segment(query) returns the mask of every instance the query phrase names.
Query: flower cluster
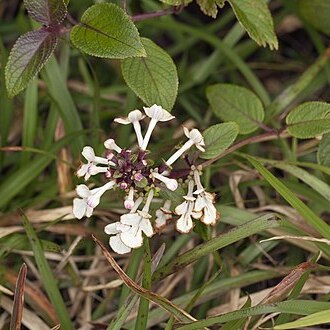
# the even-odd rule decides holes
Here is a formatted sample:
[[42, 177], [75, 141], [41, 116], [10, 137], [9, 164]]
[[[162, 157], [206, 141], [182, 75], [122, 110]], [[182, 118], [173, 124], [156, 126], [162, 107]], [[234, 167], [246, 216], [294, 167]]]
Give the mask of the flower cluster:
[[[137, 136], [138, 148], [132, 149], [120, 148], [112, 138], [107, 140], [103, 143], [107, 151], [104, 157], [96, 156], [92, 147], [88, 146], [84, 147], [82, 154], [87, 162], [81, 165], [77, 172], [77, 177], [83, 177], [86, 181], [92, 176], [102, 172], [107, 181], [102, 187], [90, 189], [84, 184], [78, 185], [76, 189], [77, 195], [81, 198], [75, 198], [73, 202], [73, 213], [76, 218], [90, 217], [105, 192], [112, 189], [120, 189], [126, 194], [122, 205], [130, 212], [120, 216], [120, 221], [105, 226], [105, 232], [111, 236], [109, 243], [112, 249], [119, 254], [127, 253], [143, 244], [143, 234], [148, 237], [152, 237], [156, 231], [160, 231], [173, 216], [177, 215], [176, 227], [179, 232], [187, 233], [193, 229], [193, 218], [198, 219], [208, 225], [214, 225], [219, 217], [214, 204], [214, 196], [210, 193], [205, 191], [200, 179], [200, 169], [192, 164], [189, 175], [185, 178], [188, 190], [183, 202], [174, 208], [174, 212], [171, 211], [171, 200], [165, 200], [163, 206], [155, 211], [155, 221], [151, 215], [150, 206], [155, 196], [163, 189], [173, 191], [177, 190], [179, 184], [172, 174], [172, 164], [193, 146], [203, 152], [205, 146], [202, 134], [196, 129], [189, 130], [184, 127], [184, 132], [187, 140], [171, 157], [154, 167], [154, 161], [149, 158], [149, 152], [147, 148], [153, 131], [157, 123], [171, 120], [175, 117], [160, 106], [154, 105], [150, 107], [144, 107], [145, 116], [140, 110], [134, 110], [129, 113], [127, 118], [116, 118], [115, 122], [126, 125], [131, 123]], [[150, 119], [146, 132], [143, 137], [140, 122], [146, 117]]]

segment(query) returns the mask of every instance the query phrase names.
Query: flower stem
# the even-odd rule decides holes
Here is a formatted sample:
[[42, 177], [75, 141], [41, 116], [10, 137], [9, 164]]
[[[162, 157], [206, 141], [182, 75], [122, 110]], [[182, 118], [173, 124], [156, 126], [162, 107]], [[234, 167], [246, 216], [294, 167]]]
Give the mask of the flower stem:
[[[151, 285], [151, 256], [149, 242], [149, 240], [145, 235], [144, 240], [144, 272], [143, 276], [142, 283], [143, 288], [148, 289], [150, 289]], [[149, 300], [146, 299], [141, 297], [139, 306], [137, 319], [135, 325], [135, 330], [138, 330], [147, 329], [147, 325], [149, 308]]]

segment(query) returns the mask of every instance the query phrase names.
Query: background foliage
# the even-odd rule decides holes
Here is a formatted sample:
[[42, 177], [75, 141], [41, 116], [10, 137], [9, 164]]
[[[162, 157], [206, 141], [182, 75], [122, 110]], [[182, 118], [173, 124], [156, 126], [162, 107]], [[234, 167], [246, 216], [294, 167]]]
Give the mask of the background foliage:
[[[0, 144], [0, 197], [0, 273], [1, 308], [0, 329], [18, 329], [21, 323], [28, 329], [48, 329], [61, 324], [61, 329], [140, 329], [153, 327], [157, 329], [201, 329], [205, 327], [228, 329], [256, 329], [260, 326], [284, 329], [329, 323], [329, 255], [330, 229], [329, 224], [330, 126], [329, 1], [289, 0], [274, 1], [254, 0], [161, 0], [95, 2], [87, 0], [73, 1], [33, 0], [0, 2], [0, 71]], [[76, 221], [71, 214], [74, 187], [78, 182], [74, 174], [82, 147], [88, 143], [101, 152], [102, 141], [111, 135], [123, 146], [132, 143], [133, 133], [128, 126], [120, 127], [112, 122], [113, 118], [127, 114], [130, 110], [154, 103], [160, 104], [176, 116], [178, 121], [157, 132], [150, 149], [157, 160], [165, 157], [182, 139], [179, 123], [203, 130], [207, 149], [203, 156], [204, 185], [218, 196], [217, 207], [221, 215], [218, 226], [209, 229], [197, 224], [193, 233], [179, 236], [169, 224], [162, 236], [155, 236], [151, 241], [150, 251], [141, 249], [120, 257], [109, 253], [105, 247], [107, 238], [102, 231], [105, 224], [117, 220], [122, 212], [119, 193], [109, 194], [91, 220]], [[177, 203], [177, 192], [167, 196]]]

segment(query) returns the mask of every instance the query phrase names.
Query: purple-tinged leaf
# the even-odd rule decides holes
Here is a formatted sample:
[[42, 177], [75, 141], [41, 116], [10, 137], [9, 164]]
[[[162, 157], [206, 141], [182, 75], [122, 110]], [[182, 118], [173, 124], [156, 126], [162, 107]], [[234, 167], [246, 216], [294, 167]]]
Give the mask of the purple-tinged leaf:
[[27, 10], [30, 17], [46, 26], [58, 25], [64, 20], [67, 15], [67, 7], [66, 3], [62, 0], [24, 0], [24, 5]]
[[10, 53], [5, 70], [6, 85], [9, 97], [13, 97], [25, 88], [30, 80], [36, 76], [42, 68], [53, 52], [57, 43], [57, 35], [44, 29], [29, 32], [21, 36], [15, 43]]

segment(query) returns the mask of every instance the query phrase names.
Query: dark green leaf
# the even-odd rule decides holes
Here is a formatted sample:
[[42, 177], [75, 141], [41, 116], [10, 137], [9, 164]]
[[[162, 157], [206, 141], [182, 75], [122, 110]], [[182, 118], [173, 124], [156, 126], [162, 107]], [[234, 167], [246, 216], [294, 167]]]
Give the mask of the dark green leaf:
[[111, 3], [98, 3], [88, 8], [83, 15], [81, 19], [81, 23], [75, 26], [71, 32], [71, 39], [74, 45], [88, 54], [98, 57], [107, 58], [116, 58], [121, 59], [130, 57], [145, 56], [146, 53], [141, 42], [137, 28], [121, 8]]
[[269, 45], [270, 49], [278, 49], [278, 41], [274, 31], [274, 27], [272, 17], [265, 0], [228, 0], [237, 18], [244, 27], [251, 38], [261, 45], [265, 47]]
[[142, 37], [142, 43], [146, 51], [147, 57], [129, 58], [122, 61], [122, 72], [125, 80], [129, 87], [149, 106], [156, 104], [160, 105], [170, 112], [176, 100], [178, 88], [178, 79], [176, 67], [172, 59], [165, 51], [150, 40]]
[[326, 166], [330, 168], [330, 133], [325, 135], [324, 135], [319, 145], [318, 151], [317, 153], [318, 163], [322, 165]]
[[25, 88], [30, 80], [36, 76], [45, 64], [56, 47], [57, 41], [57, 36], [41, 28], [40, 30], [28, 32], [20, 37], [15, 43], [10, 53], [5, 70], [6, 85], [9, 97], [13, 97]]
[[238, 125], [240, 134], [247, 134], [253, 132], [259, 127], [258, 123], [263, 121], [264, 115], [264, 111], [262, 103], [256, 95], [247, 89], [239, 86], [228, 84], [218, 84], [207, 87], [206, 93], [208, 100], [215, 115], [224, 121], [235, 121]]
[[298, 2], [300, 11], [303, 18], [307, 20], [312, 26], [324, 33], [330, 36], [330, 19], [329, 21], [330, 13], [330, 2], [327, 0], [300, 0]]
[[312, 138], [325, 133], [330, 132], [330, 104], [323, 102], [307, 102], [300, 105], [291, 111], [286, 118], [286, 122], [288, 126], [288, 132], [293, 136], [299, 138]]
[[224, 6], [225, 0], [197, 0], [197, 2], [199, 5], [203, 13], [214, 18], [216, 18], [218, 11], [218, 7], [222, 8]]
[[217, 124], [209, 127], [203, 132], [204, 140], [206, 145], [205, 152], [200, 155], [200, 157], [206, 159], [210, 159], [218, 156], [232, 144], [235, 140], [239, 132], [239, 126], [234, 122], [225, 122], [227, 123]]

